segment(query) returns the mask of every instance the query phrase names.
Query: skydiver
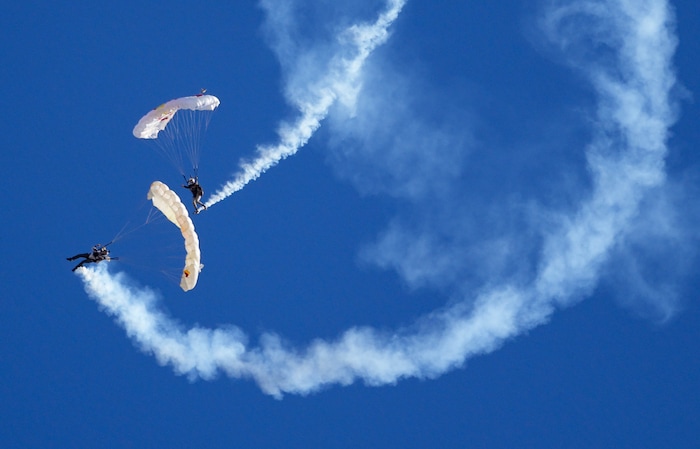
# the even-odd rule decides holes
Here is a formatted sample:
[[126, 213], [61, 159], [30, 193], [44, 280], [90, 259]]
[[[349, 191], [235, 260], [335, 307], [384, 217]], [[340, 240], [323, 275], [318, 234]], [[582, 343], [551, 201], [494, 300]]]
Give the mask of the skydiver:
[[187, 182], [187, 185], [181, 186], [190, 190], [193, 196], [193, 202], [195, 214], [198, 214], [200, 211], [198, 206], [202, 206], [204, 208], [201, 210], [206, 210], [207, 206], [200, 201], [204, 193], [203, 189], [198, 183], [198, 178], [194, 178], [190, 177]]
[[73, 271], [87, 263], [96, 263], [105, 260], [116, 260], [116, 258], [110, 258], [109, 251], [106, 246], [100, 244], [96, 244], [92, 249], [90, 253], [81, 253], [71, 257], [66, 258], [68, 261], [72, 261], [78, 258], [85, 258], [77, 265], [71, 270]]

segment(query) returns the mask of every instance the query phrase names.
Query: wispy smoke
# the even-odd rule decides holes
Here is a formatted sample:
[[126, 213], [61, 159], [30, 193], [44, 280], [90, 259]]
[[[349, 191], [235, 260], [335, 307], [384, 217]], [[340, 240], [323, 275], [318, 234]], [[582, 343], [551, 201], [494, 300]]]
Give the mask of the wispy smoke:
[[405, 3], [405, 0], [389, 0], [387, 8], [374, 23], [352, 26], [339, 36], [339, 46], [336, 57], [332, 58], [325, 69], [325, 76], [306, 88], [303, 94], [295, 93], [291, 99], [302, 115], [292, 124], [283, 123], [278, 131], [280, 140], [277, 144], [270, 146], [258, 146], [257, 157], [250, 161], [240, 162], [240, 169], [233, 178], [212, 195], [206, 203], [208, 208], [240, 190], [247, 184], [284, 159], [294, 154], [306, 144], [328, 113], [330, 108], [338, 98], [349, 102], [357, 94], [362, 69], [368, 57], [376, 47], [385, 42], [388, 37], [388, 29], [398, 16]]
[[[664, 163], [668, 130], [675, 119], [672, 91], [675, 81], [671, 60], [676, 45], [672, 12], [665, 0], [592, 0], [555, 3], [542, 18], [545, 32], [575, 70], [586, 76], [597, 94], [598, 107], [593, 139], [586, 149], [592, 188], [573, 213], [547, 211], [537, 260], [527, 281], [501, 281], [487, 284], [475, 293], [462, 293], [461, 301], [422, 317], [415, 325], [389, 333], [369, 328], [351, 328], [332, 341], [316, 340], [304, 348], [292, 348], [276, 335], [264, 334], [259, 345], [251, 345], [242, 331], [232, 327], [218, 329], [186, 328], [161, 312], [151, 291], [133, 288], [123, 274], [111, 275], [105, 265], [79, 271], [89, 295], [119, 322], [146, 353], [152, 353], [160, 363], [170, 365], [179, 374], [208, 379], [219, 373], [255, 380], [264, 392], [277, 396], [287, 393], [305, 394], [332, 384], [346, 385], [361, 380], [370, 385], [392, 384], [405, 377], [434, 377], [463, 364], [469, 357], [494, 351], [508, 339], [547, 321], [555, 309], [581, 299], [597, 285], [604, 265], [632, 231], [647, 193], [665, 183]], [[241, 172], [209, 202], [220, 201], [302, 146], [315, 131], [339, 94], [358, 88], [364, 64], [370, 52], [386, 39], [387, 28], [397, 17], [404, 2], [394, 1], [373, 25], [353, 27], [346, 35], [356, 48], [354, 57], [333, 60], [321, 82], [308, 88], [316, 99], [298, 103], [302, 118], [280, 131], [280, 144], [259, 149], [259, 158], [241, 166]], [[428, 237], [417, 242], [401, 237], [401, 230], [389, 231], [379, 249], [385, 265], [395, 266], [399, 272], [408, 273], [408, 265], [431, 264], [432, 240]], [[445, 275], [438, 263], [438, 273], [420, 274], [429, 277]]]

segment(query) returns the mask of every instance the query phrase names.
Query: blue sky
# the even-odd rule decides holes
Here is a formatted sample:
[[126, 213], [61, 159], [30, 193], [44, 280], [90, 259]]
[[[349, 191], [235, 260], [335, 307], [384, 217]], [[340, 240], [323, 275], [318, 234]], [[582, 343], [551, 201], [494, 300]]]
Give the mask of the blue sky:
[[[538, 447], [697, 447], [700, 442], [697, 276], [698, 210], [697, 104], [700, 6], [690, 1], [512, 1], [471, 3], [362, 0], [347, 2], [265, 0], [258, 3], [32, 3], [6, 4], [2, 13], [1, 79], [6, 89], [3, 122], [6, 193], [2, 314], [0, 318], [0, 441], [4, 447], [328, 447]], [[211, 208], [194, 218], [205, 267], [193, 292], [182, 292], [175, 281], [184, 255], [180, 233], [164, 219], [143, 225], [151, 212], [145, 193], [153, 180], [166, 182], [190, 204], [179, 171], [130, 131], [142, 115], [165, 100], [198, 93], [201, 87], [220, 99], [201, 150], [199, 175]], [[72, 274], [66, 257], [115, 238], [111, 253], [121, 259]]]

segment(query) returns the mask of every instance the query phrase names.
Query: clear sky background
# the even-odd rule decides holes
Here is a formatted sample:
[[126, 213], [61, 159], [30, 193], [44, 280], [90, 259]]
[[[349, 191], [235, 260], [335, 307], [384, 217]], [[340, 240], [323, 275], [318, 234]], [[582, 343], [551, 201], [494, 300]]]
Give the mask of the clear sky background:
[[[5, 189], [0, 352], [0, 446], [6, 448], [270, 448], [466, 448], [700, 447], [700, 313], [697, 270], [700, 170], [697, 94], [700, 90], [700, 3], [691, 0], [525, 1], [422, 2], [265, 0], [256, 2], [5, 2], [0, 13], [0, 79], [4, 88], [2, 164]], [[196, 289], [183, 293], [175, 282], [184, 254], [178, 230], [164, 219], [141, 227], [151, 212], [146, 193], [152, 180], [164, 181], [190, 202], [178, 170], [130, 131], [142, 115], [168, 99], [199, 93], [201, 87], [221, 100], [201, 148], [200, 179], [208, 197], [240, 173], [240, 163], [280, 152], [280, 128], [309, 140], [241, 189], [193, 219], [201, 241], [203, 269]], [[121, 259], [73, 275], [66, 257], [117, 237], [111, 253]], [[380, 40], [355, 42], [372, 30]]]

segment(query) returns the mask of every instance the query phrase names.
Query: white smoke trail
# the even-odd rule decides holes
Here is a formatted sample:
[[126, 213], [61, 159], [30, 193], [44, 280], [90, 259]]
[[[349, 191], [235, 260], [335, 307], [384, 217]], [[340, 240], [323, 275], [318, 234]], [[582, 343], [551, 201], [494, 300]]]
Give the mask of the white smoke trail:
[[[552, 38], [567, 51], [572, 41], [603, 39], [614, 55], [614, 60], [586, 69], [586, 60], [573, 61], [585, 71], [599, 96], [597, 136], [586, 152], [594, 183], [590, 196], [574, 214], [554, 216], [555, 230], [546, 235], [537, 273], [531, 284], [507, 284], [487, 290], [422, 318], [415, 326], [388, 333], [368, 328], [350, 328], [334, 341], [316, 340], [304, 349], [291, 348], [275, 335], [263, 334], [260, 346], [250, 346], [244, 334], [236, 328], [208, 329], [196, 327], [188, 330], [159, 311], [152, 292], [131, 287], [123, 275], [111, 275], [106, 266], [78, 270], [89, 296], [98, 302], [146, 352], [153, 354], [161, 364], [171, 365], [178, 374], [209, 379], [221, 372], [236, 378], [253, 378], [265, 393], [280, 397], [284, 392], [306, 394], [331, 384], [347, 385], [359, 379], [370, 385], [390, 384], [407, 377], [433, 377], [462, 364], [468, 357], [493, 351], [510, 338], [547, 321], [556, 307], [577, 301], [594, 287], [613, 248], [624, 238], [639, 211], [639, 204], [648, 190], [663, 183], [668, 129], [675, 119], [670, 92], [676, 80], [670, 63], [676, 44], [673, 34], [673, 18], [668, 4], [662, 0], [576, 1], [550, 12], [546, 22]], [[591, 35], [579, 35], [591, 27], [576, 28], [583, 21], [596, 26]], [[313, 130], [323, 113], [309, 113]]]
[[374, 49], [385, 42], [389, 35], [388, 29], [398, 16], [406, 0], [390, 0], [386, 9], [373, 24], [357, 25], [350, 27], [340, 36], [343, 41], [351, 46], [348, 52], [354, 55], [350, 58], [338, 57], [332, 60], [324, 77], [317, 83], [309, 88], [311, 100], [297, 100], [297, 107], [302, 115], [292, 124], [283, 124], [278, 132], [281, 140], [274, 146], [258, 146], [257, 151], [258, 156], [251, 161], [241, 161], [239, 170], [232, 179], [215, 192], [206, 202], [206, 206], [210, 207], [235, 193], [282, 160], [294, 154], [305, 145], [318, 128], [337, 98], [341, 97], [348, 101], [347, 97], [356, 94], [359, 76], [368, 57]]

